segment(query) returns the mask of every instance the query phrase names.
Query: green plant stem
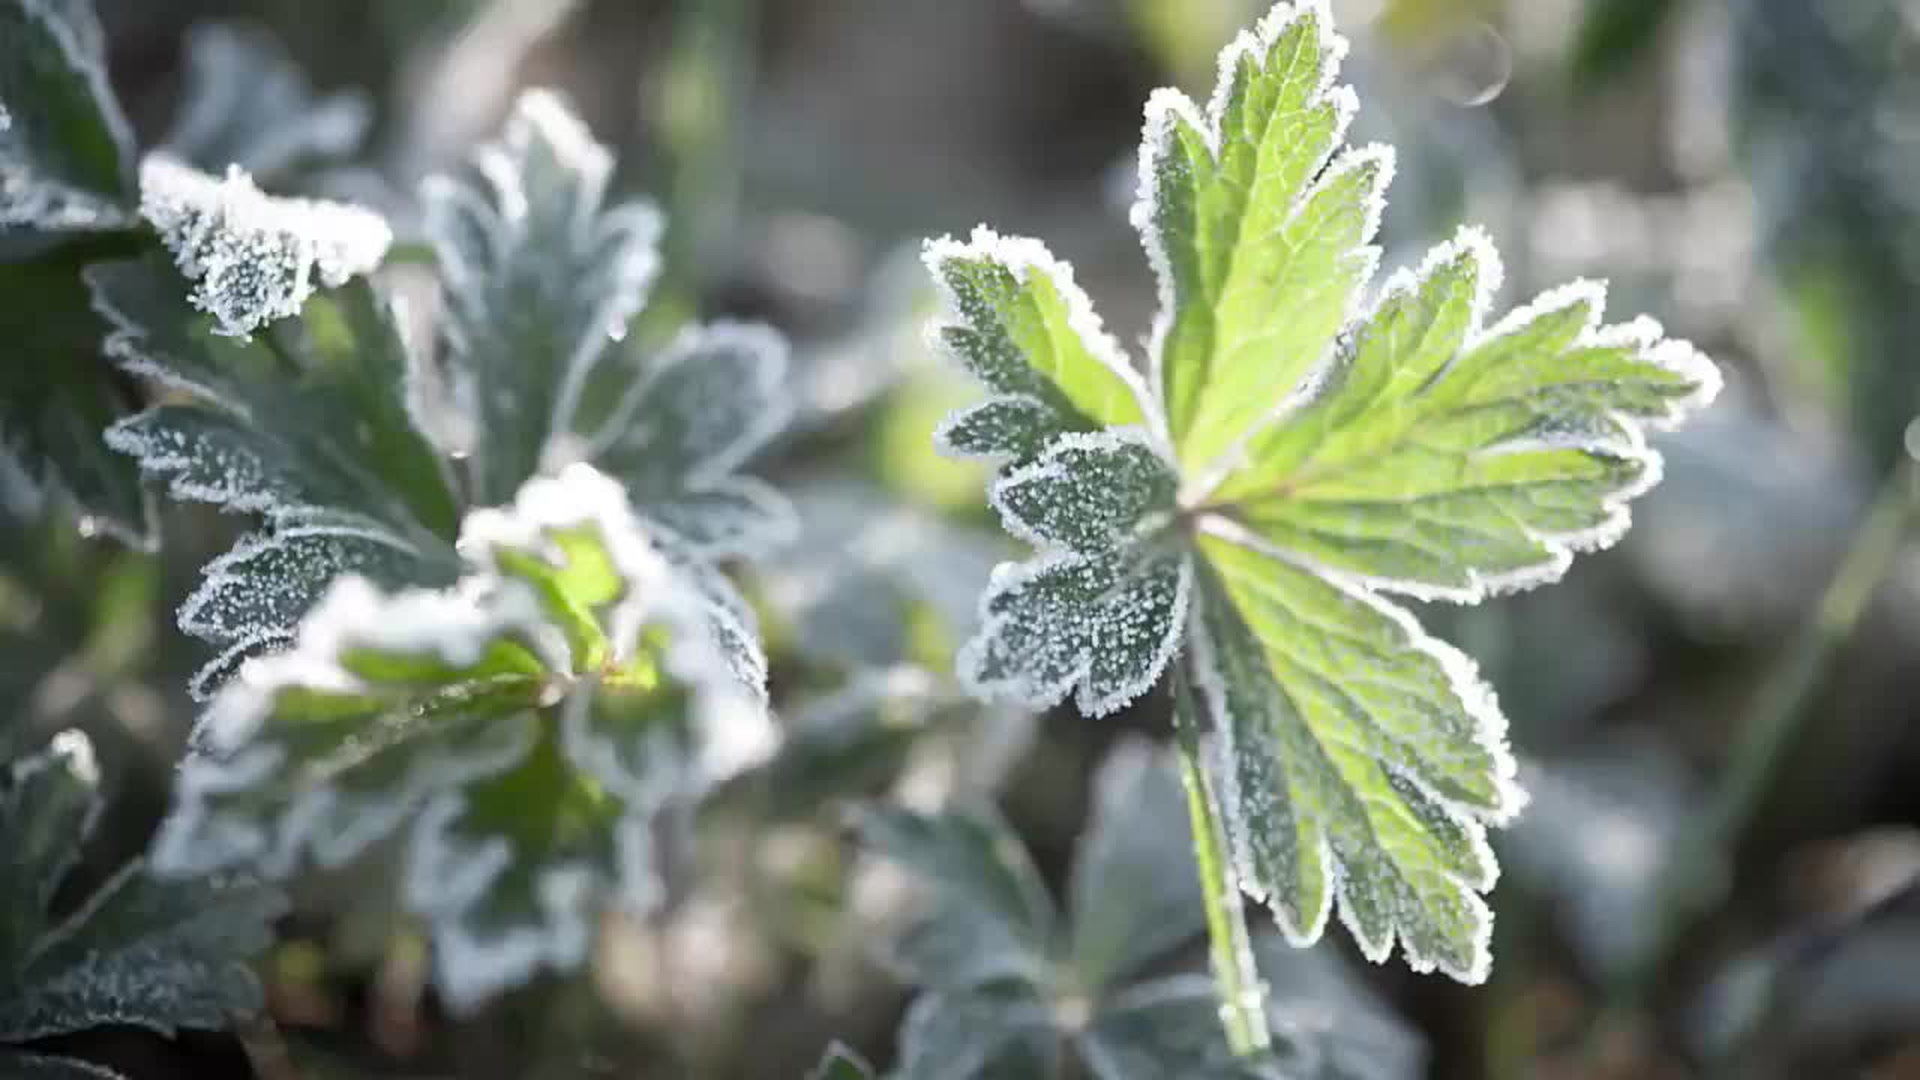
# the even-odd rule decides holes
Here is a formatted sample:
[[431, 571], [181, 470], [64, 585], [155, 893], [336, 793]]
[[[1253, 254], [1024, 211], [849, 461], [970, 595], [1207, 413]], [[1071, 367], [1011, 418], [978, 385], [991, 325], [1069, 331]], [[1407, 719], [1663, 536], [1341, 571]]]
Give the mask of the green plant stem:
[[1646, 952], [1617, 979], [1608, 1007], [1596, 1022], [1590, 1049], [1604, 1032], [1631, 1022], [1653, 983], [1699, 918], [1721, 902], [1729, 883], [1716, 870], [1741, 837], [1761, 805], [1799, 731], [1800, 724], [1839, 651], [1865, 615], [1871, 597], [1892, 568], [1920, 502], [1920, 470], [1909, 455], [1893, 470], [1828, 584], [1812, 619], [1805, 625], [1757, 694], [1754, 708], [1706, 806], [1694, 816], [1666, 862], [1659, 885], [1659, 926]]
[[1213, 971], [1222, 1002], [1221, 1015], [1232, 1049], [1242, 1056], [1258, 1055], [1270, 1049], [1271, 1043], [1265, 1012], [1266, 989], [1256, 968], [1241, 897], [1227, 858], [1225, 831], [1217, 810], [1217, 800], [1200, 752], [1200, 718], [1194, 693], [1183, 665], [1174, 666], [1174, 715], [1180, 762], [1205, 909]]

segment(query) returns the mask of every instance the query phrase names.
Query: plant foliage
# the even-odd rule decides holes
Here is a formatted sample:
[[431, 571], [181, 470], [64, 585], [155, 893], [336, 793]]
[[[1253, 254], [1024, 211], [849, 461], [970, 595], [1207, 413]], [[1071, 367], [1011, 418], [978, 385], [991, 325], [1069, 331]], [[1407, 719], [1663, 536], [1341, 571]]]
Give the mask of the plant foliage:
[[403, 893], [409, 906], [432, 919], [441, 992], [457, 1007], [469, 1006], [545, 967], [571, 969], [584, 961], [596, 912], [608, 907], [644, 914], [661, 897], [653, 858], [655, 819], [663, 809], [760, 759], [774, 738], [759, 692], [763, 675], [750, 634], [668, 562], [631, 512], [620, 485], [583, 464], [526, 484], [512, 508], [472, 513], [459, 543], [473, 570], [451, 589], [383, 593], [360, 576], [340, 579], [302, 623], [291, 650], [256, 661], [215, 699], [196, 733], [196, 752], [182, 768], [175, 810], [154, 847], [156, 869], [181, 876], [244, 864], [280, 877], [306, 865], [337, 866], [408, 825]]
[[1465, 655], [1430, 636], [1390, 595], [1465, 603], [1558, 579], [1576, 552], [1607, 546], [1628, 527], [1626, 503], [1658, 480], [1660, 461], [1645, 437], [1704, 405], [1719, 387], [1714, 366], [1648, 320], [1602, 326], [1603, 288], [1585, 281], [1550, 293], [1494, 322], [1487, 316], [1502, 270], [1487, 237], [1470, 228], [1373, 292], [1374, 239], [1394, 161], [1389, 147], [1343, 145], [1356, 97], [1335, 81], [1346, 48], [1321, 0], [1281, 4], [1222, 53], [1218, 88], [1204, 109], [1170, 89], [1149, 99], [1134, 217], [1162, 293], [1143, 373], [1103, 327], [1069, 270], [1036, 242], [980, 231], [927, 245], [926, 262], [950, 301], [937, 341], [995, 395], [948, 420], [937, 438], [950, 452], [1001, 462], [991, 496], [1008, 530], [1040, 549], [1032, 560], [999, 568], [982, 603], [984, 627], [961, 657], [962, 676], [978, 693], [1046, 706], [1071, 693], [1086, 713], [1107, 713], [1142, 695], [1183, 648], [1211, 705], [1213, 758], [1241, 885], [1267, 900], [1289, 940], [1313, 942], [1336, 909], [1367, 957], [1382, 961], [1398, 941], [1410, 965], [1476, 983], [1488, 974], [1490, 915], [1482, 896], [1497, 874], [1484, 829], [1509, 820], [1523, 804], [1496, 699]]
[[117, 1078], [112, 1069], [25, 1044], [107, 1026], [133, 1026], [170, 1037], [181, 1028], [224, 1029], [232, 1016], [261, 1008], [261, 990], [245, 962], [271, 942], [271, 923], [286, 907], [278, 893], [239, 881], [217, 878], [189, 884], [158, 882], [145, 874], [138, 859], [110, 875], [68, 911], [56, 911], [56, 895], [66, 895], [76, 863], [101, 810], [97, 771], [86, 736], [70, 729], [57, 735], [46, 749], [12, 762], [0, 777], [0, 865], [9, 888], [0, 901], [0, 1071], [11, 1077]]
[[[176, 390], [168, 400], [113, 427], [108, 441], [166, 480], [172, 496], [264, 515], [268, 527], [216, 561], [180, 613], [184, 628], [229, 646], [198, 681], [213, 697], [156, 850], [156, 867], [175, 875], [240, 864], [283, 876], [309, 864], [337, 865], [406, 825], [405, 901], [432, 922], [441, 993], [466, 1008], [544, 968], [571, 969], [583, 961], [599, 911], [646, 912], [661, 896], [652, 855], [661, 814], [758, 759], [774, 741], [764, 704], [764, 666], [750, 613], [707, 558], [758, 550], [778, 535], [789, 512], [775, 493], [733, 471], [779, 427], [784, 345], [770, 330], [740, 324], [693, 328], [639, 365], [619, 345], [656, 266], [657, 215], [642, 203], [602, 208], [611, 159], [552, 94], [521, 98], [500, 141], [480, 149], [468, 173], [427, 185], [428, 223], [442, 270], [446, 307], [431, 367], [414, 357], [388, 304], [354, 272], [375, 260], [385, 226], [364, 210], [262, 195], [235, 172], [223, 181], [150, 157], [148, 214], [196, 287], [183, 297], [174, 268], [155, 256], [90, 269], [96, 305], [117, 327], [108, 350], [127, 370]], [[450, 388], [474, 441], [451, 444], [428, 436], [412, 405], [427, 382]], [[380, 242], [352, 247], [361, 222]]]
[[[1165, 755], [1129, 741], [1112, 752], [1096, 776], [1092, 817], [1076, 851], [1063, 912], [1057, 908], [1015, 834], [988, 809], [958, 809], [932, 816], [894, 809], [872, 810], [862, 820], [866, 841], [880, 856], [896, 861], [929, 887], [929, 904], [891, 946], [886, 959], [902, 980], [920, 989], [899, 1034], [899, 1079], [989, 1077], [1010, 1080], [1059, 1076], [1069, 1058], [1098, 1080], [1160, 1077], [1335, 1077], [1355, 1055], [1338, 1047], [1349, 1025], [1301, 1024], [1297, 1018], [1326, 1011], [1320, 999], [1338, 980], [1323, 977], [1294, 984], [1268, 1002], [1284, 1043], [1270, 1060], [1237, 1057], [1220, 1025], [1218, 992], [1209, 976], [1191, 973], [1179, 963], [1183, 948], [1204, 932], [1204, 916], [1191, 840], [1183, 827], [1185, 796], [1177, 773]], [[1361, 1075], [1378, 1078], [1405, 1076], [1385, 1053]], [[1369, 1026], [1363, 1009], [1355, 1011], [1353, 1030]]]
[[149, 511], [135, 468], [100, 445], [99, 430], [128, 409], [130, 398], [93, 356], [101, 333], [77, 276], [81, 259], [65, 247], [125, 229], [136, 220], [135, 158], [130, 129], [106, 82], [101, 31], [89, 4], [44, 0], [0, 1], [0, 291], [0, 339], [6, 342], [0, 369], [0, 452], [17, 459], [39, 487], [67, 493], [88, 516], [87, 525], [143, 545], [151, 542]]

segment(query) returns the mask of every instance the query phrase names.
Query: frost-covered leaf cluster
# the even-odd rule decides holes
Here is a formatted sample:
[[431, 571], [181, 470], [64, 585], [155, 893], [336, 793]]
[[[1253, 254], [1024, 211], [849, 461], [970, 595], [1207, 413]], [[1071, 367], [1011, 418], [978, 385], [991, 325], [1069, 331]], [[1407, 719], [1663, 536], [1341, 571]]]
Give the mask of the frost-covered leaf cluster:
[[1204, 108], [1168, 89], [1149, 100], [1134, 220], [1160, 283], [1161, 304], [1143, 365], [1107, 334], [1068, 269], [1035, 242], [977, 231], [969, 241], [937, 240], [925, 253], [951, 311], [935, 340], [995, 395], [948, 420], [936, 438], [949, 452], [1001, 462], [992, 497], [1008, 529], [1040, 549], [1031, 561], [999, 568], [982, 604], [983, 630], [961, 657], [961, 674], [979, 693], [1047, 706], [1071, 693], [1085, 712], [1106, 713], [1142, 695], [1183, 648], [1211, 707], [1211, 753], [1241, 885], [1268, 901], [1290, 940], [1313, 942], [1336, 909], [1367, 956], [1384, 960], [1398, 941], [1410, 965], [1476, 983], [1488, 973], [1490, 914], [1482, 897], [1497, 874], [1484, 829], [1509, 820], [1523, 802], [1496, 701], [1464, 654], [1430, 637], [1390, 595], [1464, 602], [1557, 579], [1576, 552], [1609, 545], [1627, 528], [1626, 502], [1658, 481], [1660, 465], [1645, 432], [1675, 424], [1714, 396], [1719, 378], [1710, 362], [1645, 319], [1606, 328], [1601, 287], [1580, 282], [1489, 322], [1501, 267], [1485, 236], [1472, 228], [1373, 290], [1378, 222], [1394, 160], [1389, 147], [1343, 145], [1356, 98], [1335, 80], [1345, 47], [1322, 0], [1280, 4], [1222, 53], [1218, 88]]
[[[1081, 1074], [1107, 1080], [1168, 1077], [1411, 1077], [1419, 1065], [1418, 1042], [1351, 1075], [1336, 1070], [1364, 1057], [1364, 1046], [1343, 1047], [1348, 1026], [1325, 1023], [1330, 993], [1347, 998], [1357, 1029], [1376, 1033], [1396, 1028], [1377, 1005], [1362, 1006], [1330, 968], [1313, 977], [1284, 978], [1268, 1004], [1281, 1044], [1271, 1060], [1240, 1059], [1227, 1044], [1214, 983], [1181, 963], [1185, 948], [1204, 933], [1204, 916], [1191, 840], [1183, 826], [1185, 797], [1171, 761], [1138, 742], [1121, 743], [1096, 775], [1092, 816], [1075, 856], [1063, 912], [1057, 907], [1015, 834], [989, 810], [951, 810], [933, 817], [902, 810], [872, 810], [862, 821], [867, 844], [929, 887], [927, 905], [890, 947], [886, 958], [902, 980], [920, 989], [899, 1033], [897, 1080], [986, 1078], [1022, 1080]], [[1268, 961], [1284, 964], [1294, 960], [1285, 950], [1265, 950]]]
[[[656, 214], [643, 204], [601, 207], [611, 159], [552, 94], [534, 90], [521, 99], [500, 142], [481, 148], [461, 176], [430, 181], [424, 194], [443, 277], [445, 308], [431, 360], [409, 345], [390, 306], [366, 280], [337, 280], [375, 257], [386, 233], [361, 210], [261, 195], [240, 175], [219, 181], [158, 157], [149, 159], [149, 209], [198, 283], [188, 299], [173, 268], [155, 257], [90, 267], [95, 305], [116, 328], [106, 349], [127, 371], [175, 391], [170, 400], [114, 427], [108, 441], [165, 481], [172, 496], [264, 516], [267, 528], [215, 562], [180, 614], [183, 628], [224, 648], [195, 684], [206, 693], [249, 656], [287, 646], [296, 622], [337, 575], [358, 572], [389, 588], [447, 585], [459, 571], [452, 545], [463, 509], [503, 504], [534, 474], [586, 457], [623, 482], [629, 497], [692, 573], [712, 575], [701, 560], [761, 551], [785, 532], [791, 511], [776, 493], [734, 471], [775, 432], [786, 414], [778, 393], [786, 346], [770, 329], [736, 323], [692, 328], [659, 354], [639, 358], [621, 346], [625, 320], [641, 308], [656, 263]], [[426, 387], [453, 387], [426, 424], [415, 407]], [[346, 231], [323, 226], [337, 214]], [[216, 309], [216, 324], [193, 305]]]
[[781, 390], [788, 357], [781, 338], [760, 326], [724, 324], [690, 328], [637, 369], [621, 344], [659, 268], [660, 215], [645, 201], [605, 206], [612, 157], [553, 95], [536, 90], [521, 97], [499, 141], [481, 148], [462, 172], [430, 180], [423, 191], [429, 232], [443, 273], [445, 314], [437, 358], [467, 412], [466, 486], [477, 505], [501, 502], [536, 469], [587, 457], [624, 481], [645, 513], [709, 556], [760, 553], [790, 529], [790, 511], [773, 491], [734, 472], [784, 425], [789, 411]]
[[156, 882], [137, 860], [115, 871], [68, 911], [54, 907], [102, 808], [91, 745], [78, 731], [61, 732], [45, 750], [13, 762], [0, 775], [0, 879], [8, 884], [0, 900], [0, 1072], [8, 1076], [118, 1077], [113, 1070], [25, 1044], [104, 1027], [139, 1027], [170, 1038], [179, 1028], [226, 1029], [233, 1018], [261, 1008], [261, 990], [246, 963], [272, 940], [270, 922], [284, 911], [284, 898], [267, 889], [220, 877], [191, 882]]
[[631, 510], [621, 485], [583, 464], [525, 485], [510, 508], [469, 514], [458, 544], [470, 570], [452, 587], [385, 592], [358, 575], [339, 578], [303, 622], [289, 651], [249, 662], [213, 701], [195, 732], [195, 751], [182, 768], [174, 809], [154, 847], [155, 870], [180, 877], [240, 866], [283, 877], [307, 866], [339, 866], [391, 834], [405, 833], [404, 902], [432, 925], [440, 991], [456, 1007], [469, 1007], [544, 968], [571, 970], [583, 963], [599, 914], [609, 908], [644, 914], [662, 897], [653, 852], [661, 813], [762, 759], [776, 741], [764, 700], [764, 668], [751, 627], [740, 622], [731, 600], [701, 592], [703, 582], [674, 565]]

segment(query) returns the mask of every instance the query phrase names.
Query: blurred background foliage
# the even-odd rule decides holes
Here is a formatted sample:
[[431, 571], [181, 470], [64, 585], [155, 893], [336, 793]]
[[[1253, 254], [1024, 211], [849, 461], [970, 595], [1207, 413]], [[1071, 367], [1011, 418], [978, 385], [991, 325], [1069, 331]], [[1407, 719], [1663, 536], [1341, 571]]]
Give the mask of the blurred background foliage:
[[[1486, 224], [1508, 259], [1507, 304], [1578, 275], [1610, 278], [1615, 313], [1650, 312], [1721, 361], [1731, 389], [1704, 420], [1666, 441], [1667, 475], [1620, 548], [1579, 562], [1563, 586], [1424, 617], [1479, 659], [1507, 705], [1536, 802], [1505, 837], [1493, 981], [1481, 989], [1339, 962], [1350, 946], [1337, 933], [1275, 981], [1319, 985], [1328, 1009], [1364, 993], [1353, 1024], [1391, 1023], [1434, 1077], [1920, 1077], [1920, 559], [1910, 544], [1920, 370], [1920, 4], [1909, 0], [1334, 0], [1363, 104], [1356, 137], [1396, 143], [1401, 162], [1385, 236], [1390, 264], [1406, 263], [1464, 218]], [[642, 333], [692, 314], [764, 317], [795, 337], [800, 423], [762, 465], [800, 502], [802, 539], [750, 584], [765, 614], [791, 749], [702, 814], [704, 865], [657, 925], [610, 928], [591, 983], [539, 985], [455, 1024], [425, 994], [422, 941], [377, 898], [381, 861], [303, 883], [265, 971], [288, 1076], [797, 1077], [834, 1036], [884, 1063], [907, 992], [875, 966], [869, 945], [899, 913], [898, 885], [854, 854], [831, 796], [891, 792], [914, 806], [991, 793], [1057, 892], [1087, 817], [1095, 765], [1124, 734], [1167, 735], [1166, 702], [1154, 698], [1102, 723], [1001, 714], [959, 701], [946, 673], [988, 569], [1006, 553], [970, 469], [934, 457], [928, 431], [966, 389], [926, 357], [920, 238], [985, 222], [1047, 239], [1129, 339], [1147, 328], [1153, 288], [1127, 219], [1142, 100], [1156, 84], [1207, 92], [1215, 53], [1266, 0], [101, 0], [115, 83], [147, 145], [165, 130], [182, 90], [187, 27], [241, 18], [281, 40], [321, 90], [363, 88], [375, 108], [366, 168], [325, 172], [311, 184], [377, 202], [404, 228], [412, 186], [491, 130], [519, 86], [558, 86], [621, 154], [623, 187], [653, 194], [669, 209], [668, 272]], [[182, 688], [201, 651], [171, 627], [194, 570], [245, 523], [171, 510], [157, 554], [131, 550], [58, 507], [14, 501], [0, 550], [0, 689], [10, 753], [71, 725], [92, 733], [118, 798], [88, 857], [110, 864], [145, 843], [193, 714]], [[230, 1042], [131, 1037], [114, 1055], [136, 1076], [247, 1075]]]

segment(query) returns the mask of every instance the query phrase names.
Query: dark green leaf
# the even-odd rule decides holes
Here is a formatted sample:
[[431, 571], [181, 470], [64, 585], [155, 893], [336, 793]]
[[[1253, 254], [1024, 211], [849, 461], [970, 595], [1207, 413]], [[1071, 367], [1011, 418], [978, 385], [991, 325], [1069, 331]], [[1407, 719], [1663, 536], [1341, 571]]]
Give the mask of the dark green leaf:
[[132, 135], [107, 82], [103, 38], [90, 0], [0, 0], [0, 234], [14, 229], [47, 232], [118, 229], [131, 224], [134, 198]]

